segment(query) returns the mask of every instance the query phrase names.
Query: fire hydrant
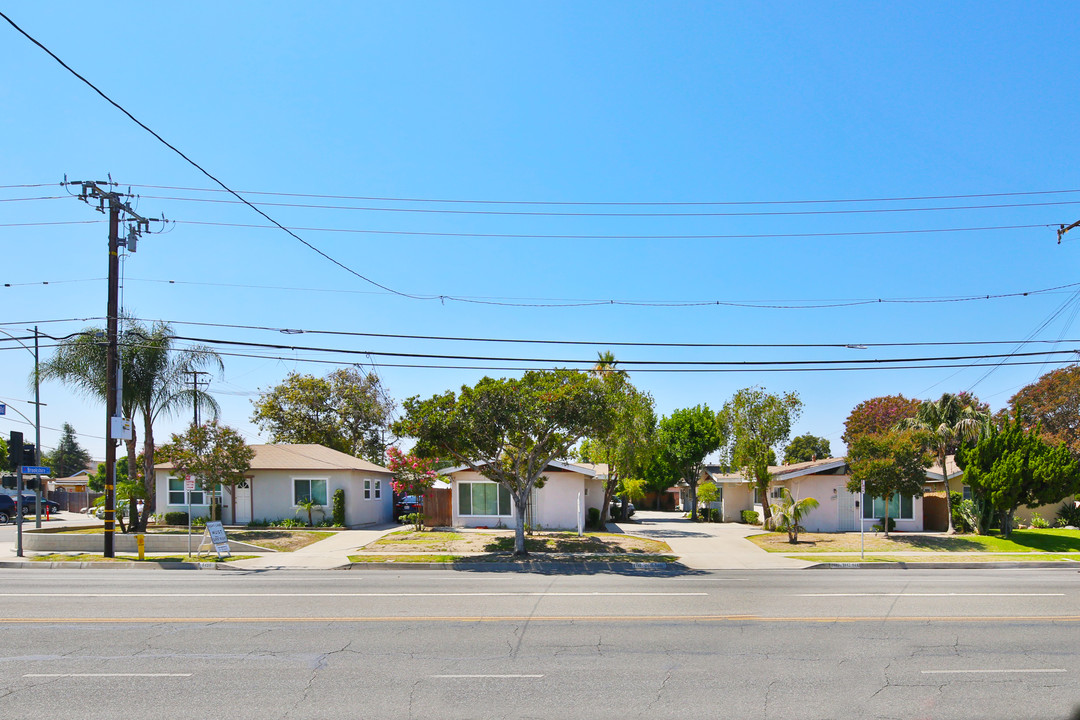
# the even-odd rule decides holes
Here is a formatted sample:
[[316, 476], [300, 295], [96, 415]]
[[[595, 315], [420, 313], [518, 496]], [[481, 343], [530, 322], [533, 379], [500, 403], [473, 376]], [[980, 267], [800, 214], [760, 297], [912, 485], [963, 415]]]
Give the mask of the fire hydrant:
[[140, 533], [136, 535], [138, 554], [138, 558], [140, 561], [144, 560], [145, 552], [145, 535]]

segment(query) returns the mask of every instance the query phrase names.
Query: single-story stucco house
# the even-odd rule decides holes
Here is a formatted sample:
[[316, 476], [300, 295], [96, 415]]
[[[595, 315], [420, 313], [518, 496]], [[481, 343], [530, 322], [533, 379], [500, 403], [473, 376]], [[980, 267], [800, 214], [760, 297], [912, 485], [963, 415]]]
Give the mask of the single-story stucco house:
[[[344, 489], [345, 524], [350, 527], [391, 522], [393, 513], [392, 473], [386, 468], [318, 444], [260, 444], [251, 446], [256, 452], [245, 481], [237, 486], [235, 501], [226, 487], [222, 492], [223, 520], [242, 525], [254, 521], [271, 521], [289, 518], [306, 518], [306, 512], [297, 504], [309, 497], [322, 506], [322, 512], [316, 511], [313, 518], [316, 522], [331, 517], [333, 496], [336, 490]], [[159, 514], [172, 511], [187, 511], [190, 500], [192, 517], [208, 516], [210, 496], [201, 490], [185, 492], [183, 478], [175, 476], [171, 462], [155, 465], [156, 481], [156, 509]]]
[[[546, 483], [532, 492], [525, 521], [533, 529], [576, 529], [580, 519], [584, 524], [589, 508], [600, 508], [603, 501], [603, 482], [594, 468], [553, 460], [545, 469]], [[459, 466], [441, 470], [440, 475], [451, 484], [452, 525], [460, 527], [516, 527], [517, 511], [509, 490], [488, 479], [468, 466]]]

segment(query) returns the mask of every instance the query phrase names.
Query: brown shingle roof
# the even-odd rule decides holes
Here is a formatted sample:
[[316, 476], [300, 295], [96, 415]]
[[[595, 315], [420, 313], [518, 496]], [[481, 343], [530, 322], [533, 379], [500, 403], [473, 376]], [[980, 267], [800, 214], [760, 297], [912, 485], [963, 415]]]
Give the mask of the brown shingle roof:
[[[250, 446], [255, 450], [255, 456], [251, 464], [251, 470], [336, 470], [349, 469], [390, 473], [388, 469], [367, 461], [318, 444], [258, 444]], [[155, 465], [155, 469], [172, 469], [172, 463], [167, 462]]]

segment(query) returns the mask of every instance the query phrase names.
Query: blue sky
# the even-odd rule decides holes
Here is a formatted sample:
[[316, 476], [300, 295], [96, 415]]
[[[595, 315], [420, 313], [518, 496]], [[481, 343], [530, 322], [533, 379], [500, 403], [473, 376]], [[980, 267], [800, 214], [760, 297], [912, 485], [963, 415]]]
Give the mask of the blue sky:
[[[267, 224], [248, 207], [175, 198], [228, 200], [223, 194], [148, 187], [209, 188], [212, 184], [4, 23], [0, 48], [4, 186], [111, 177], [137, 194], [139, 211], [179, 221], [166, 233], [146, 237], [125, 264], [124, 307], [139, 317], [174, 321], [179, 335], [374, 351], [590, 360], [608, 348], [624, 361], [868, 359], [1009, 352], [1015, 345], [848, 349], [744, 349], [612, 348], [610, 342], [835, 343], [997, 341], [1024, 339], [1051, 317], [1036, 339], [1074, 339], [1072, 294], [1076, 288], [1004, 299], [805, 308], [856, 299], [938, 299], [1033, 291], [1077, 282], [1075, 236], [1058, 246], [1054, 226], [1080, 219], [1074, 124], [1080, 104], [1074, 54], [1059, 32], [1077, 18], [1073, 4], [665, 3], [115, 3], [108, 14], [83, 2], [6, 8], [12, 19], [154, 130], [236, 190], [358, 197], [578, 203], [729, 203], [890, 198], [1068, 191], [1053, 194], [845, 203], [674, 205], [530, 205], [250, 196], [250, 200], [382, 210], [261, 206], [303, 238], [367, 278], [409, 294], [495, 299], [517, 305], [410, 299], [385, 293], [336, 266], [279, 230], [194, 223]], [[29, 321], [100, 317], [105, 314], [106, 225], [26, 226], [31, 223], [102, 219], [77, 199], [16, 200], [66, 194], [54, 187], [0, 189], [4, 279], [1, 328], [20, 335]], [[627, 365], [636, 384], [654, 395], [659, 413], [702, 402], [716, 408], [747, 384], [800, 393], [807, 407], [797, 428], [838, 441], [846, 414], [862, 399], [893, 392], [922, 397], [971, 388], [996, 408], [1054, 364], [1000, 368], [979, 383], [985, 368], [833, 372], [645, 373]], [[210, 386], [224, 408], [223, 420], [257, 441], [250, 399], [294, 370], [322, 374], [333, 366], [305, 364], [308, 352], [281, 351], [282, 359], [226, 358], [226, 373]], [[390, 357], [334, 356], [338, 361], [376, 363], [392, 396], [428, 395], [478, 380], [483, 371], [387, 367]], [[103, 409], [58, 384], [43, 387], [43, 425], [71, 422], [94, 455], [103, 455]], [[181, 322], [360, 332], [591, 341], [585, 346], [504, 345], [302, 335], [185, 325]], [[0, 400], [28, 414], [30, 354], [18, 349], [0, 352]], [[782, 307], [597, 305], [553, 308], [567, 300], [754, 302]], [[42, 323], [55, 336], [99, 321]], [[520, 238], [512, 235], [622, 236], [613, 238]], [[183, 418], [161, 425], [160, 438], [181, 427]], [[7, 415], [0, 428], [29, 430]], [[58, 434], [45, 429], [42, 444], [51, 448]], [[676, 239], [688, 235], [760, 237]]]

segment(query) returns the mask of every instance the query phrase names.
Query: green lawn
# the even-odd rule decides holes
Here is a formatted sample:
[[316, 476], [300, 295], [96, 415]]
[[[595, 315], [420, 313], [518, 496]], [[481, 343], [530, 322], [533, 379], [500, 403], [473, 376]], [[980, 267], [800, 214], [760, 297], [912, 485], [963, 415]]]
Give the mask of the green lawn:
[[[939, 536], [908, 534], [894, 534], [887, 538], [879, 534], [865, 534], [865, 551], [878, 553], [902, 551], [955, 552], [1040, 552], [1047, 553], [1080, 552], [1080, 530], [1048, 529], [1013, 530], [1011, 537], [1007, 539], [996, 533], [984, 536], [973, 535]], [[793, 545], [788, 542], [786, 533], [769, 533], [749, 537], [750, 541], [771, 552], [790, 553], [819, 553], [856, 552], [860, 550], [860, 535], [856, 533], [800, 533], [799, 543]]]
[[976, 555], [937, 555], [937, 554], [894, 556], [876, 554], [866, 555], [863, 560], [858, 556], [825, 554], [809, 556], [791, 556], [796, 558], [816, 563], [849, 563], [860, 562], [875, 563], [879, 562], [922, 563], [959, 563], [970, 562], [974, 563], [1005, 562], [1078, 562], [1080, 558], [1073, 556], [1035, 553], [1019, 555], [1002, 555], [988, 553]]

